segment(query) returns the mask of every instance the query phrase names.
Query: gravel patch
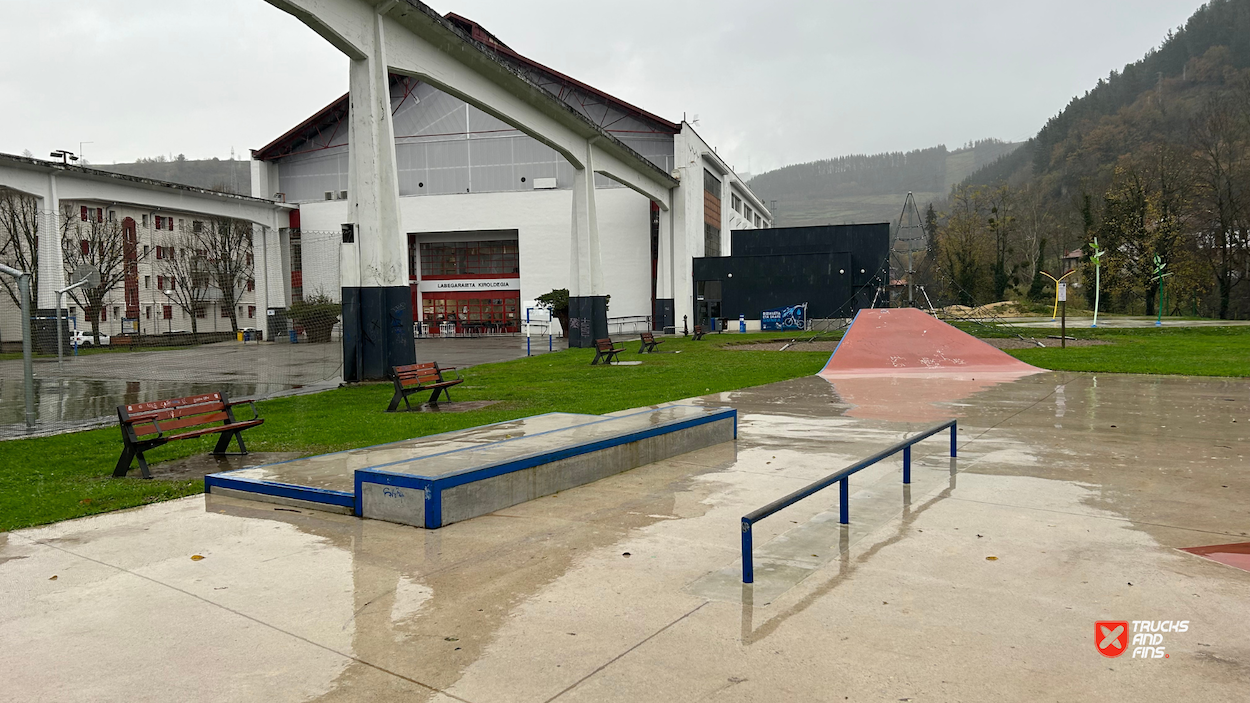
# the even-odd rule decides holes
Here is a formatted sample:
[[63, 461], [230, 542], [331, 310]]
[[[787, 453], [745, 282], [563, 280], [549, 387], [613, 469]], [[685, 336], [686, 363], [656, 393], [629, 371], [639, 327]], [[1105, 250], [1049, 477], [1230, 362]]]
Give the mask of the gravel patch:
[[[764, 342], [726, 345], [724, 349], [742, 351], [781, 351], [785, 346], [785, 351], [834, 352], [839, 342], [835, 340], [826, 341], [787, 343], [789, 342]], [[1018, 338], [985, 338], [980, 340], [1002, 350], [1037, 348], [1035, 343]], [[1068, 339], [1067, 347], [1081, 347], [1111, 344], [1112, 342], [1104, 340], [1080, 339]], [[1036, 337], [1037, 340], [1047, 347], [1060, 347], [1060, 340], [1047, 337]]]
[[[999, 349], [1019, 349], [1038, 348], [1033, 342], [1015, 338], [984, 338], [983, 341]], [[1066, 343], [1066, 347], [1080, 347], [1095, 346], [1111, 344], [1112, 342], [1104, 340], [1082, 339], [1070, 339]], [[1037, 341], [1048, 347], [1061, 347], [1061, 339], [1052, 339], [1048, 337], [1036, 337]]]
[[773, 342], [725, 345], [724, 349], [743, 351], [779, 351], [788, 344], [791, 345], [784, 350], [786, 351], [831, 352], [836, 349], [838, 341], [799, 342], [795, 343], [781, 342]]

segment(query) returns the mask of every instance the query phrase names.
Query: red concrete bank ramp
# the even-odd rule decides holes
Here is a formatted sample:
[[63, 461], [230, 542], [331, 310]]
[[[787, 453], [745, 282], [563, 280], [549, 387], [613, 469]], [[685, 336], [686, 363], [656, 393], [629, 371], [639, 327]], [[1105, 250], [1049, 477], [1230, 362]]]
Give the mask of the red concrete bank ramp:
[[1043, 371], [1017, 359], [926, 313], [912, 308], [870, 309], [860, 311], [820, 375], [829, 378], [863, 376], [923, 375], [944, 377], [953, 375], [970, 377], [993, 373], [996, 381], [1000, 375], [1015, 378]]
[[991, 386], [1045, 371], [1025, 363], [917, 309], [872, 309], [860, 311], [839, 345], [819, 375], [830, 382], [841, 399], [855, 406], [846, 414], [855, 417], [914, 422], [939, 420], [950, 417], [951, 409], [946, 404], [964, 399]]

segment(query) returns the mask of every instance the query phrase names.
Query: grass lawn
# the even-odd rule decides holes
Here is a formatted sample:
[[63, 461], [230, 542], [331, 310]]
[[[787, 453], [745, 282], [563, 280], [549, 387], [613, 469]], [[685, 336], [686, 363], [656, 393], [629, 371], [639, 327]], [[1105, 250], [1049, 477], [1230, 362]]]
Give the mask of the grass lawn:
[[1058, 340], [1045, 339], [1047, 335], [1058, 335], [1058, 329], [1020, 329], [1021, 335], [1035, 337], [1047, 344], [1046, 348], [1010, 350], [1010, 354], [1027, 363], [1046, 369], [1072, 371], [1205, 376], [1250, 377], [1250, 326], [1233, 327], [1179, 327], [1112, 329], [1068, 328], [1068, 336], [1080, 339], [1095, 339], [1111, 342], [1106, 345], [1060, 348]]
[[[463, 413], [383, 413], [393, 391], [390, 384], [361, 385], [310, 395], [270, 400], [257, 404], [267, 423], [244, 434], [250, 451], [297, 451], [308, 455], [371, 445], [555, 411], [598, 414], [789, 379], [816, 373], [828, 359], [828, 352], [760, 352], [723, 350], [729, 342], [780, 338], [777, 334], [745, 335], [711, 335], [700, 343], [678, 338], [665, 340], [660, 349], [682, 352], [637, 356], [637, 342], [627, 343], [621, 360], [643, 360], [640, 366], [590, 367], [593, 351], [579, 349], [466, 369], [464, 383], [451, 389], [455, 400], [500, 400], [494, 406]], [[201, 480], [110, 479], [122, 445], [118, 428], [109, 427], [76, 433], [0, 443], [0, 532], [200, 493], [204, 488]], [[216, 437], [212, 436], [201, 440], [179, 441], [151, 451], [148, 460], [157, 462], [209, 452]]]

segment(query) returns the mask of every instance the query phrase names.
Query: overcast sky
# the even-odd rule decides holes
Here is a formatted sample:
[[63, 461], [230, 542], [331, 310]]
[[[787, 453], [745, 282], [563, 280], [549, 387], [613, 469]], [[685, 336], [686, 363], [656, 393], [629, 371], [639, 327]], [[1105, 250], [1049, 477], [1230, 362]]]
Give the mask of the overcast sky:
[[[622, 2], [539, 0], [438, 0], [432, 7], [476, 20], [520, 53], [673, 121], [699, 116], [698, 131], [742, 173], [846, 154], [912, 149], [992, 137], [1021, 141], [1107, 73], [1141, 57], [1198, 8], [1197, 0], [1052, 0], [1028, 3], [997, 0], [627, 0]], [[229, 157], [232, 147], [242, 159], [347, 91], [347, 60], [300, 22], [261, 0], [0, 0], [0, 151], [46, 157], [52, 149], [82, 150], [92, 162], [130, 161], [142, 156], [185, 153], [188, 158]]]

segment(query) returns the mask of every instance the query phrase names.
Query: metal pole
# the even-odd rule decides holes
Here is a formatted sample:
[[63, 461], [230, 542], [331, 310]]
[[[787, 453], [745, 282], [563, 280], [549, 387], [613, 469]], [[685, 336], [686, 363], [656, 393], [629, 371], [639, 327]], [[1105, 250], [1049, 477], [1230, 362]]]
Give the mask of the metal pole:
[[840, 481], [840, 524], [849, 524], [849, 478], [842, 478]]
[[33, 428], [35, 421], [33, 364], [32, 359], [31, 316], [30, 300], [31, 290], [31, 274], [27, 273], [21, 275], [18, 280], [19, 286], [19, 293], [22, 298], [23, 367], [25, 392], [25, 421], [28, 428]]
[[903, 449], [903, 484], [911, 484], [911, 446], [909, 445]]
[[1158, 314], [1156, 326], [1161, 326], [1162, 322], [1161, 318], [1162, 318], [1163, 307], [1164, 283], [1163, 276], [1160, 274], [1159, 279]]
[[19, 293], [21, 300], [21, 325], [23, 340], [23, 366], [25, 401], [25, 423], [28, 428], [33, 428], [35, 420], [33, 363], [32, 356], [31, 321], [31, 313], [30, 300], [32, 275], [0, 263], [0, 272], [15, 277], [18, 283]]
[[62, 366], [63, 359], [62, 346], [63, 346], [61, 324], [61, 316], [63, 293], [62, 291], [57, 291], [56, 300], [56, 317], [55, 322], [57, 334], [57, 349], [58, 369]]
[[950, 431], [950, 457], [956, 457], [957, 453], [956, 437], [957, 429], [957, 425], [952, 424]]
[[35, 367], [30, 358], [30, 274], [21, 274], [17, 279], [17, 291], [21, 296], [21, 373], [26, 385], [26, 428], [35, 427]]
[[1097, 327], [1097, 321], [1100, 298], [1100, 263], [1096, 263], [1096, 293], [1095, 304], [1092, 327]]
[[743, 571], [743, 583], [753, 583], [753, 564], [751, 523], [744, 519], [742, 522], [742, 549]]
[[1061, 302], [1061, 348], [1066, 348], [1066, 299]]
[[908, 269], [907, 273], [908, 277], [908, 307], [914, 307], [913, 271], [912, 264], [912, 251], [910, 243], [908, 245]]

